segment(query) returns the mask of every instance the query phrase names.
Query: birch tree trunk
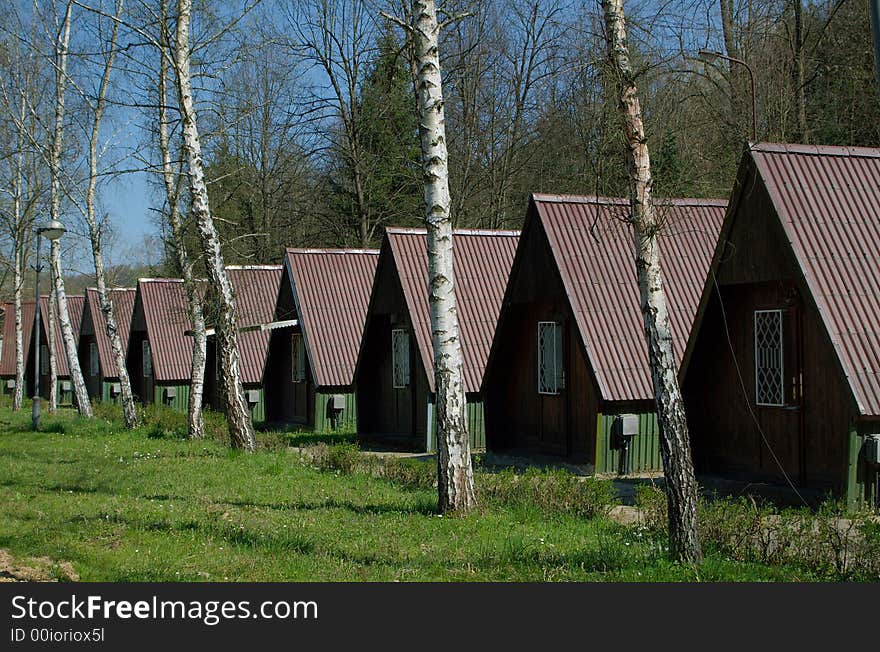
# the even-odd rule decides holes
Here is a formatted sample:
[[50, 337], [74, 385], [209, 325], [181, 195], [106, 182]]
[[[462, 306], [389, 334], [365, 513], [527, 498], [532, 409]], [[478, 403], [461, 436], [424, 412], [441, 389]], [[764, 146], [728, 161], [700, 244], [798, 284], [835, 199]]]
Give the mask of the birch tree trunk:
[[168, 205], [169, 213], [168, 217], [172, 232], [174, 250], [183, 280], [185, 292], [188, 298], [188, 308], [193, 334], [193, 341], [191, 375], [191, 388], [188, 407], [188, 438], [193, 439], [202, 439], [205, 435], [203, 415], [202, 411], [207, 347], [204, 316], [189, 257], [184, 244], [184, 232], [179, 210], [179, 193], [176, 175], [172, 163], [166, 102], [167, 98], [166, 82], [168, 73], [167, 55], [170, 51], [169, 41], [165, 26], [167, 19], [167, 6], [165, 0], [161, 0], [160, 13], [162, 20], [160, 39], [162, 48], [158, 81], [159, 121], [158, 130], [160, 154], [162, 159], [162, 173]]
[[[57, 368], [56, 345], [56, 334], [54, 326], [57, 321], [56, 296], [54, 291], [50, 291], [48, 299], [48, 312], [47, 325], [45, 329], [46, 333], [49, 367], [49, 403], [48, 408], [50, 415], [56, 412], [58, 403], [57, 390], [58, 379]], [[50, 268], [50, 277], [54, 289], [54, 268]]]
[[183, 148], [188, 165], [192, 210], [206, 258], [209, 281], [218, 301], [218, 311], [216, 329], [220, 367], [226, 410], [232, 446], [251, 451], [255, 450], [255, 439], [253, 426], [241, 379], [234, 293], [226, 273], [219, 237], [211, 215], [191, 86], [189, 37], [190, 33], [191, 0], [177, 0], [178, 13], [175, 48], [175, 62], [183, 138]]
[[120, 381], [121, 399], [125, 424], [129, 430], [138, 427], [138, 414], [127, 368], [125, 350], [115, 316], [115, 312], [107, 287], [102, 247], [102, 231], [97, 219], [95, 207], [96, 187], [99, 174], [99, 157], [98, 148], [101, 124], [106, 104], [106, 96], [115, 57], [119, 23], [123, 8], [123, 0], [117, 0], [115, 15], [112, 25], [104, 69], [96, 100], [89, 144], [89, 177], [86, 195], [85, 217], [88, 226], [96, 277], [96, 282], [101, 310], [104, 316], [107, 334]]
[[13, 402], [13, 408], [16, 412], [22, 408], [24, 395], [23, 391], [25, 368], [24, 370], [23, 341], [22, 298], [23, 275], [24, 259], [22, 238], [18, 238], [15, 243], [14, 276], [15, 338], [15, 365], [16, 375]]
[[434, 0], [413, 0], [415, 57], [417, 68], [418, 96], [428, 251], [430, 320], [434, 353], [434, 374], [436, 394], [436, 421], [437, 427], [439, 508], [442, 513], [453, 511], [466, 512], [476, 505], [467, 425], [462, 352], [457, 312], [453, 263], [453, 228], [451, 219], [444, 107], [438, 45], [439, 29]]
[[[70, 33], [72, 3], [68, 2], [66, 8], [58, 39], [55, 43], [54, 51], [55, 73], [55, 119], [49, 159], [51, 176], [50, 209], [51, 220], [60, 220], [61, 183], [60, 174], [60, 164], [63, 148], [65, 100]], [[78, 359], [77, 345], [70, 319], [61, 264], [60, 244], [54, 240], [51, 244], [50, 266], [52, 270], [57, 312], [68, 361], [68, 366], [77, 407], [81, 415], [91, 417], [92, 411]], [[49, 332], [53, 333], [53, 324], [49, 323]]]
[[685, 411], [677, 377], [677, 366], [673, 353], [672, 336], [662, 278], [658, 236], [663, 224], [657, 217], [653, 206], [651, 167], [639, 100], [628, 53], [622, 0], [603, 0], [608, 51], [618, 85], [620, 110], [624, 121], [628, 151], [631, 215], [636, 252], [636, 267], [660, 431], [661, 455], [663, 460], [668, 507], [670, 551], [674, 559], [688, 563], [700, 563], [702, 558], [697, 526], [697, 487], [693, 469]]

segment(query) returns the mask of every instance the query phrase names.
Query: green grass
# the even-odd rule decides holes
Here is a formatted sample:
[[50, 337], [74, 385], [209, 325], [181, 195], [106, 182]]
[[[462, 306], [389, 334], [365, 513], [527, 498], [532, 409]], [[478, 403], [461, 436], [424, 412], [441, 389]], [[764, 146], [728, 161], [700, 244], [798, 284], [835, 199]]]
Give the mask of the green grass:
[[479, 512], [465, 517], [438, 517], [435, 489], [403, 485], [366, 473], [319, 470], [285, 448], [276, 447], [249, 455], [227, 449], [220, 441], [189, 442], [175, 435], [161, 436], [152, 425], [127, 433], [111, 411], [102, 411], [103, 418], [86, 421], [68, 412], [45, 418], [43, 432], [32, 432], [27, 411], [16, 414], [0, 407], [0, 546], [19, 556], [43, 556], [71, 562], [84, 581], [196, 581], [200, 580], [285, 581], [411, 580], [490, 581], [798, 580], [815, 579], [801, 570], [740, 562], [710, 554], [699, 571], [667, 561], [662, 539], [643, 529], [623, 528], [605, 517], [583, 518], [570, 511], [549, 511], [525, 500], [490, 500]]

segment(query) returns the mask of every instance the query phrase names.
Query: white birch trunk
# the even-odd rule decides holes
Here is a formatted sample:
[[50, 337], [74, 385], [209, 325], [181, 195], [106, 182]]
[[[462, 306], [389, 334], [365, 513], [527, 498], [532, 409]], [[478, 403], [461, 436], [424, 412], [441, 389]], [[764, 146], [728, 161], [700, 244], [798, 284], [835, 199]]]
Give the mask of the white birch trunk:
[[138, 427], [138, 415], [126, 363], [125, 349], [118, 327], [113, 306], [107, 287], [102, 247], [102, 235], [96, 214], [95, 202], [99, 160], [98, 146], [101, 122], [106, 104], [106, 95], [115, 56], [119, 22], [123, 8], [123, 0], [117, 0], [115, 18], [113, 22], [105, 65], [96, 101], [89, 143], [89, 177], [86, 198], [85, 217], [88, 226], [96, 277], [96, 283], [100, 304], [100, 308], [104, 316], [107, 334], [120, 381], [120, 395], [125, 424], [129, 430]]
[[[50, 215], [53, 220], [60, 219], [61, 184], [60, 173], [60, 163], [63, 149], [65, 98], [72, 4], [67, 3], [59, 37], [55, 44], [55, 118], [50, 155], [51, 190], [50, 195]], [[78, 359], [77, 345], [70, 320], [61, 264], [60, 245], [55, 240], [51, 245], [50, 265], [52, 269], [56, 305], [77, 407], [81, 415], [91, 417], [92, 411]], [[50, 334], [54, 332], [52, 322], [48, 326]], [[50, 355], [54, 353], [50, 345]]]
[[441, 512], [470, 510], [476, 503], [467, 424], [462, 353], [456, 304], [455, 283], [453, 268], [453, 228], [451, 219], [444, 109], [438, 45], [439, 29], [434, 0], [413, 0], [415, 54], [425, 200], [429, 273], [428, 283], [431, 327], [434, 355], [434, 373], [436, 396], [439, 507]]
[[[168, 204], [169, 213], [168, 217], [172, 232], [173, 244], [188, 300], [188, 310], [193, 333], [193, 340], [191, 374], [191, 388], [188, 407], [188, 437], [192, 439], [202, 439], [205, 435], [203, 413], [203, 401], [207, 346], [204, 317], [192, 268], [184, 242], [184, 231], [178, 207], [179, 195], [176, 175], [172, 164], [171, 151], [168, 129], [166, 80], [168, 72], [167, 59], [170, 50], [165, 30], [161, 29], [160, 41], [163, 49], [161, 54], [158, 87], [159, 111], [159, 122], [158, 129], [160, 154], [162, 159], [162, 173]], [[163, 21], [167, 18], [167, 8], [165, 0], [161, 0], [160, 8]]]
[[[49, 366], [49, 388], [48, 410], [50, 414], [56, 413], [58, 402], [57, 390], [58, 380], [58, 375], [57, 371], [58, 365], [56, 353], [56, 333], [54, 327], [57, 319], [56, 296], [54, 292], [50, 291], [48, 299], [48, 310], [47, 325], [44, 330], [46, 334]], [[54, 288], [54, 268], [50, 268], [50, 275], [51, 283]]]
[[15, 333], [15, 384], [13, 403], [13, 408], [16, 412], [22, 408], [24, 395], [23, 388], [25, 371], [24, 367], [23, 344], [22, 293], [23, 277], [23, 245], [20, 238], [15, 242], [14, 279]]
[[191, 86], [189, 37], [190, 33], [191, 0], [178, 0], [178, 11], [175, 52], [178, 94], [182, 122], [183, 146], [188, 165], [192, 210], [206, 258], [209, 281], [219, 303], [216, 328], [221, 380], [223, 386], [226, 412], [232, 446], [252, 451], [256, 448], [253, 426], [241, 379], [234, 293], [226, 273], [219, 237], [211, 215]]
[[668, 504], [670, 552], [680, 562], [699, 563], [702, 558], [697, 525], [697, 485], [694, 475], [686, 417], [677, 375], [670, 324], [662, 278], [658, 237], [663, 225], [657, 217], [653, 204], [650, 160], [637, 91], [628, 53], [622, 0], [603, 0], [608, 50], [619, 91], [619, 107], [624, 120], [627, 144], [633, 231], [636, 250], [636, 267], [660, 431], [660, 440]]

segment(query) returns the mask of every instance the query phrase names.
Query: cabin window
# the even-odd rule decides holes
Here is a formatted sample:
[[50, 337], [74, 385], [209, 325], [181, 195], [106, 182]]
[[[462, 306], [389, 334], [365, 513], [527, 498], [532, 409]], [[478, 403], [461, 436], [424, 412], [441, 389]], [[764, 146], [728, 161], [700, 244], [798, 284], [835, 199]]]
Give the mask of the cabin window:
[[784, 373], [783, 369], [784, 357], [783, 323], [782, 310], [755, 310], [754, 319], [755, 355], [756, 404], [766, 406], [784, 406]]
[[560, 393], [564, 385], [562, 326], [560, 322], [548, 321], [539, 321], [538, 325], [537, 342], [538, 366], [538, 390], [539, 394], [555, 395]]
[[142, 340], [142, 370], [144, 378], [151, 378], [153, 374], [153, 369], [151, 355], [151, 348], [148, 340]]
[[410, 383], [410, 361], [409, 338], [408, 332], [403, 329], [392, 329], [392, 379], [394, 388], [406, 388]]
[[304, 347], [304, 341], [301, 333], [291, 333], [291, 352], [292, 374], [292, 381], [296, 383], [304, 382], [306, 378], [306, 359]]
[[41, 375], [45, 376], [50, 374], [50, 365], [49, 350], [47, 345], [41, 345], [40, 354], [41, 358], [40, 363]]
[[94, 376], [98, 376], [100, 371], [99, 366], [98, 346], [94, 341], [89, 344], [89, 361], [90, 375]]

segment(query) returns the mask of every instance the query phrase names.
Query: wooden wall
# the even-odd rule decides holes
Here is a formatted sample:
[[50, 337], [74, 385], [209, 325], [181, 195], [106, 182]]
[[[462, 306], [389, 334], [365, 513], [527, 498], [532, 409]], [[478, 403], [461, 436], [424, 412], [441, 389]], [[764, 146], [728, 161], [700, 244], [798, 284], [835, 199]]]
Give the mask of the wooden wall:
[[266, 369], [264, 375], [266, 410], [266, 421], [273, 422], [314, 426], [316, 422], [316, 414], [315, 405], [316, 389], [313, 383], [313, 374], [307, 358], [306, 365], [306, 380], [296, 383], [292, 381], [292, 364], [291, 337], [294, 332], [301, 332], [296, 328], [275, 329], [271, 335]]
[[[488, 450], [514, 450], [565, 456], [580, 462], [594, 463], [598, 404], [597, 393], [567, 300], [545, 236], [537, 219], [532, 219], [524, 232], [495, 339], [492, 356], [484, 385]], [[564, 329], [565, 352], [564, 357], [565, 387], [559, 395], [538, 394], [537, 323], [544, 320], [561, 321]]]

